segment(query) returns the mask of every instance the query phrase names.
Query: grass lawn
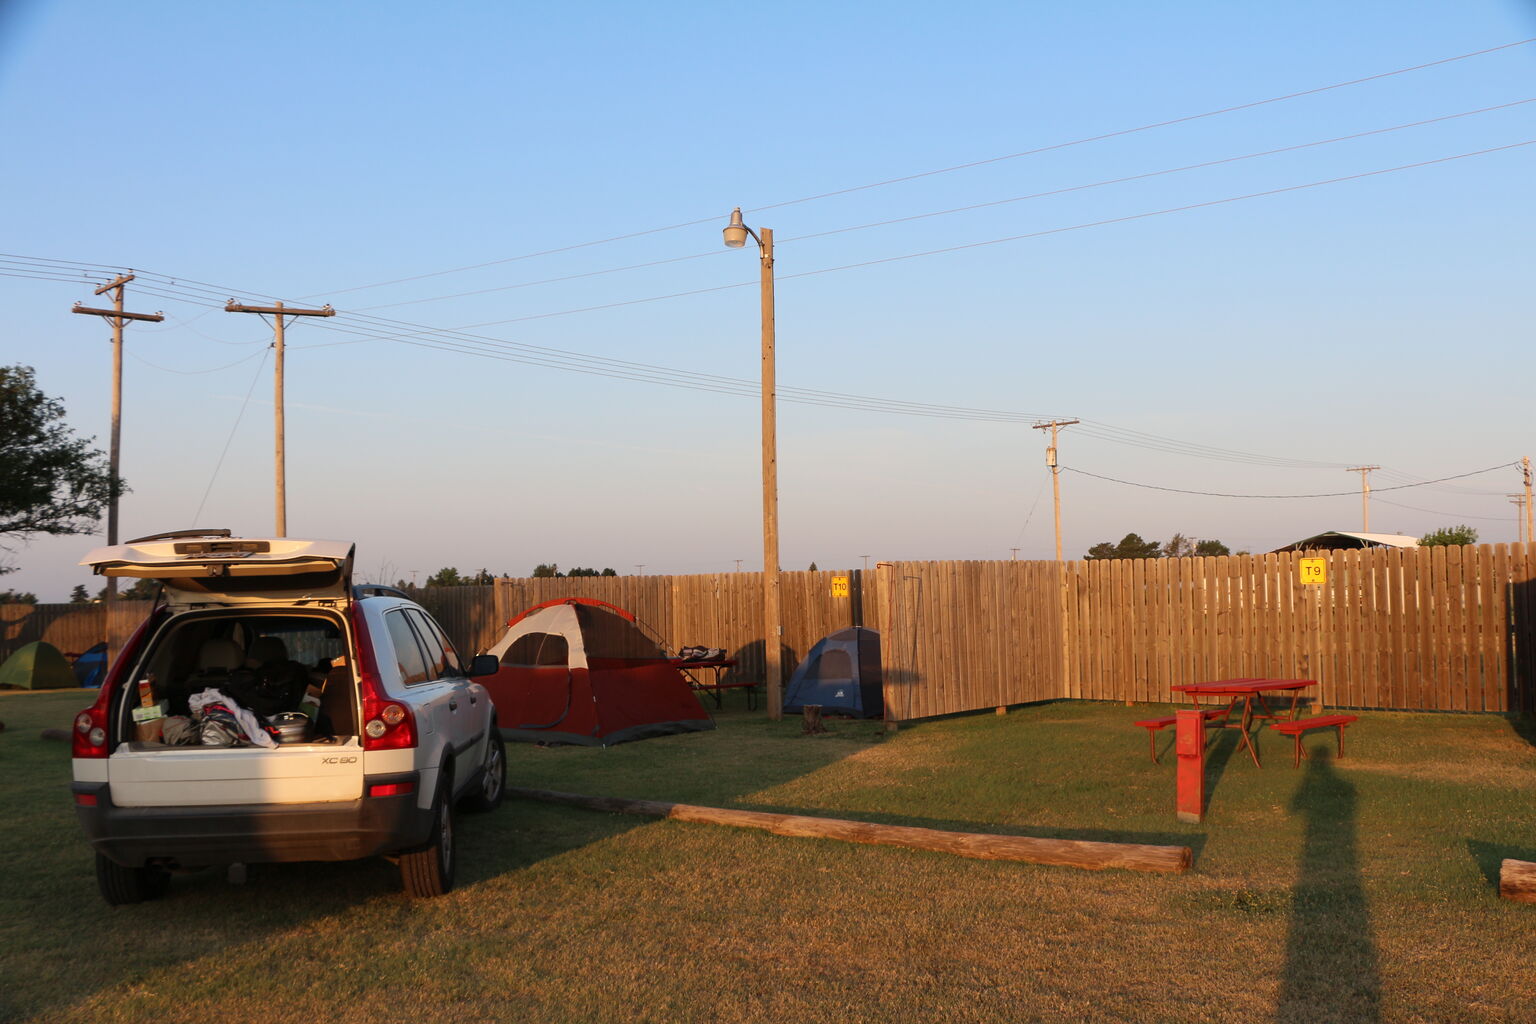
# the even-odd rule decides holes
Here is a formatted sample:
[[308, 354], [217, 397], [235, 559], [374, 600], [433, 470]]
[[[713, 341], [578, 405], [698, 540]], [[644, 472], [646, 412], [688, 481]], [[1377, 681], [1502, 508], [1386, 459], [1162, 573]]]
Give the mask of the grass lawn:
[[1174, 823], [1172, 757], [1150, 764], [1144, 732], [1129, 725], [1149, 708], [1067, 702], [926, 723], [887, 737], [876, 724], [833, 722], [830, 736], [802, 737], [799, 724], [727, 709], [717, 730], [603, 749], [509, 747], [512, 785], [966, 830], [1191, 845], [1196, 859], [1187, 875], [1086, 872], [629, 817], [511, 800], [496, 814], [461, 818], [459, 888], [439, 901], [408, 902], [388, 863], [253, 865], [243, 887], [216, 870], [176, 877], [167, 900], [112, 910], [99, 900], [90, 857], [68, 798], [69, 748], [37, 736], [42, 727], [65, 727], [86, 700], [79, 692], [0, 693], [0, 853], [0, 1020], [116, 1022], [647, 1021], [793, 1022], [1084, 1021], [1532, 1021], [1536, 907], [1502, 902], [1495, 891], [1500, 858], [1536, 859], [1536, 729], [1500, 717], [1366, 713], [1348, 735], [1347, 759], [1332, 759], [1332, 733], [1309, 736], [1313, 759], [1293, 771], [1288, 738], [1264, 736], [1265, 768], [1257, 770], [1226, 733], [1212, 745], [1205, 824]]

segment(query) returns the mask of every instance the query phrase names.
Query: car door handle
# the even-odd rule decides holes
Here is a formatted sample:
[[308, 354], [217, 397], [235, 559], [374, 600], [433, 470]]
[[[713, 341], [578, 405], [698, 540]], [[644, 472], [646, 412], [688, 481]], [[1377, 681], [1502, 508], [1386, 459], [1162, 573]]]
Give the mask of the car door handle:
[[458, 708], [458, 704], [456, 700], [450, 699], [449, 704], [450, 711], [456, 711]]
[[469, 703], [473, 706], [477, 704], [477, 698], [472, 694], [469, 698]]

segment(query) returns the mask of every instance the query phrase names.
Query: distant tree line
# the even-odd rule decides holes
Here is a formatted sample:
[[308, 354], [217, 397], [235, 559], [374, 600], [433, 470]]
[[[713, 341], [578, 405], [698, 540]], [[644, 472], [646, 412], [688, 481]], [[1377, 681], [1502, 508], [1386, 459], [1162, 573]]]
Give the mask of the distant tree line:
[[611, 577], [619, 575], [613, 568], [605, 568], [600, 571], [595, 568], [574, 567], [568, 571], [560, 572], [556, 563], [545, 563], [536, 566], [531, 574], [532, 578], [590, 577]]
[[[1100, 542], [1089, 549], [1084, 557], [1089, 560], [1189, 557], [1209, 557], [1233, 554], [1222, 541], [1211, 539], [1197, 540], [1177, 532], [1165, 543], [1145, 540], [1135, 532], [1126, 534], [1118, 543], [1108, 541]], [[1470, 545], [1478, 541], [1478, 530], [1465, 525], [1437, 529], [1426, 534], [1418, 540], [1421, 547]], [[1237, 551], [1237, 555], [1247, 555], [1248, 551]]]
[[[1144, 540], [1138, 533], [1127, 533], [1118, 543], [1104, 541], [1091, 547], [1084, 557], [1089, 560], [1157, 558], [1168, 557], [1210, 557], [1233, 554], [1228, 546], [1219, 540], [1209, 539], [1197, 540], [1176, 532], [1166, 543]], [[1245, 550], [1237, 554], [1248, 554]]]

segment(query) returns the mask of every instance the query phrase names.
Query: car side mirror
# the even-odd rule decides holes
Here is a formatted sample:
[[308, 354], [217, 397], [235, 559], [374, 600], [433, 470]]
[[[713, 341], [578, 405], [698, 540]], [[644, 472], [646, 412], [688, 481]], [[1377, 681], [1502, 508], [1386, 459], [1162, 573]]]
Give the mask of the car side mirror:
[[499, 660], [495, 655], [487, 654], [477, 654], [473, 658], [467, 674], [470, 677], [477, 677], [495, 674], [499, 669]]

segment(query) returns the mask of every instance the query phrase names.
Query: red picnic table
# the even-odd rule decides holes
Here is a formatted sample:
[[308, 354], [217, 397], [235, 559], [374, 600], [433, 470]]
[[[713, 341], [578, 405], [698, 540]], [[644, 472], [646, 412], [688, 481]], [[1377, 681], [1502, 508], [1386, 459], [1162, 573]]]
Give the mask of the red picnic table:
[[[722, 707], [722, 690], [737, 688], [747, 689], [748, 710], [755, 710], [755, 682], [725, 682], [722, 677], [722, 670], [735, 667], [738, 663], [736, 659], [722, 657], [705, 659], [669, 658], [669, 662], [680, 670], [688, 679], [691, 687], [695, 690], [705, 692], [713, 696], [717, 708]], [[706, 681], [693, 674], [698, 669], [712, 669], [712, 680]]]
[[[1316, 680], [1285, 679], [1242, 678], [1210, 682], [1176, 685], [1171, 690], [1189, 695], [1196, 709], [1200, 707], [1199, 699], [1203, 696], [1230, 698], [1222, 723], [1218, 728], [1226, 728], [1230, 722], [1232, 713], [1240, 700], [1243, 706], [1240, 724], [1240, 742], [1247, 747], [1256, 766], [1262, 767], [1256, 747], [1251, 740], [1250, 729], [1254, 718], [1280, 719], [1280, 715], [1271, 710], [1263, 695], [1267, 692], [1291, 693], [1290, 721], [1296, 719], [1300, 698], [1299, 691], [1316, 685]], [[1256, 702], [1260, 709], [1256, 712], [1254, 708]]]

